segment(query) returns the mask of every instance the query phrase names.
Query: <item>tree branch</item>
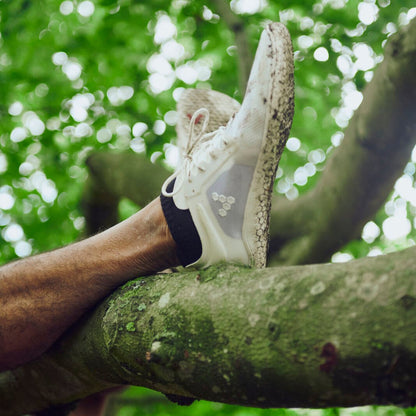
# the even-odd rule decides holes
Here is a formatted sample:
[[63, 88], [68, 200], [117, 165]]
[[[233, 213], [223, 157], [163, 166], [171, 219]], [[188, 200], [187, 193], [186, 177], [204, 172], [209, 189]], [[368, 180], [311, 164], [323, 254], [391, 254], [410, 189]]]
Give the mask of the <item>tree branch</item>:
[[132, 153], [97, 152], [91, 155], [86, 161], [89, 171], [89, 177], [83, 192], [81, 204], [86, 221], [87, 235], [92, 235], [117, 223], [118, 219], [118, 204], [121, 198], [127, 197], [139, 206], [143, 207], [153, 200], [158, 194], [162, 183], [169, 173], [166, 169], [159, 165], [151, 163], [145, 155], [139, 155]]
[[318, 407], [392, 403], [409, 406], [415, 402], [416, 364], [416, 339], [413, 335], [416, 324], [416, 247], [404, 251], [375, 258], [367, 258], [344, 264], [285, 267], [259, 270], [233, 266], [216, 266], [205, 270], [159, 275], [129, 282], [115, 292], [64, 336], [51, 350], [36, 361], [0, 375], [1, 416], [18, 415], [65, 403], [118, 384], [132, 384], [148, 387], [165, 393], [229, 403], [265, 407]]
[[416, 141], [415, 124], [416, 80], [414, 74], [416, 66], [416, 18], [398, 34], [391, 37], [386, 47], [384, 60], [374, 73], [373, 79], [363, 91], [364, 100], [348, 125], [342, 144], [333, 152], [317, 185], [310, 193], [293, 202], [285, 201], [274, 203], [272, 209], [271, 248], [273, 263], [296, 264], [326, 261], [336, 251], [352, 239], [359, 237], [362, 228], [376, 213], [388, 196], [396, 180], [401, 175]]

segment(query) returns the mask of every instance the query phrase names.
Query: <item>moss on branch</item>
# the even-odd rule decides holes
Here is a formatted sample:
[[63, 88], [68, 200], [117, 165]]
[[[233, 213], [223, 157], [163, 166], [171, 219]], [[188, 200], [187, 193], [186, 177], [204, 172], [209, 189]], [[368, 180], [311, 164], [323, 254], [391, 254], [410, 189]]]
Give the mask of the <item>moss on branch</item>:
[[413, 335], [416, 324], [416, 250], [412, 248], [402, 252], [339, 265], [319, 265], [271, 268], [259, 270], [230, 265], [215, 266], [203, 271], [185, 271], [130, 281], [105, 300], [61, 339], [50, 351], [36, 361], [0, 375], [1, 416], [12, 416], [62, 404], [118, 384], [131, 384], [149, 387], [164, 393], [229, 403], [265, 407], [308, 407], [349, 406], [386, 403], [409, 405], [414, 404], [416, 375], [416, 339]]

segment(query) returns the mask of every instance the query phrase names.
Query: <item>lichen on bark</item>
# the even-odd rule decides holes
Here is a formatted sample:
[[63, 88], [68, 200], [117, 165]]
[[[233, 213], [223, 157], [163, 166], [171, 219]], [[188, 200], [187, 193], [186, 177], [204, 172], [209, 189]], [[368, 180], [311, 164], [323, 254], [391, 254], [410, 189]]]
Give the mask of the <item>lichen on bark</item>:
[[172, 395], [260, 407], [306, 407], [349, 406], [386, 403], [412, 405], [415, 399], [414, 386], [416, 382], [416, 338], [412, 335], [416, 326], [416, 249], [412, 248], [395, 254], [359, 260], [345, 264], [282, 267], [259, 270], [233, 265], [218, 265], [202, 271], [193, 270], [136, 279], [119, 288], [71, 330], [47, 353], [37, 360], [13, 371], [2, 373], [0, 379], [1, 416], [10, 416], [66, 403], [114, 385], [129, 384], [144, 386]]

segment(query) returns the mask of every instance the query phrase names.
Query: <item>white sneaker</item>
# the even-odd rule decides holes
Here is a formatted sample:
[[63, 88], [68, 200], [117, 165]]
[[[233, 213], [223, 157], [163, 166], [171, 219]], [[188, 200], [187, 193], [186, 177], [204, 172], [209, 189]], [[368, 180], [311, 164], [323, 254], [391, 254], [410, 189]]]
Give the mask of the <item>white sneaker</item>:
[[[294, 91], [292, 46], [288, 32], [282, 24], [274, 23], [267, 26], [261, 37], [250, 76], [245, 97], [240, 110], [229, 122], [226, 127], [221, 127], [215, 132], [197, 135], [195, 139], [189, 140], [186, 158], [180, 169], [167, 179], [162, 188], [162, 208], [171, 202], [181, 214], [189, 213], [200, 240], [200, 256], [190, 261], [182, 256], [184, 265], [206, 267], [220, 261], [235, 262], [264, 267], [266, 262], [271, 198], [276, 169], [290, 130], [293, 114]], [[209, 111], [201, 108], [193, 115], [190, 126], [190, 136], [194, 136], [196, 120], [203, 116], [202, 133], [209, 123]], [[163, 209], [174, 239], [179, 234], [177, 228], [172, 233], [172, 216]], [[180, 243], [177, 251], [181, 251]]]

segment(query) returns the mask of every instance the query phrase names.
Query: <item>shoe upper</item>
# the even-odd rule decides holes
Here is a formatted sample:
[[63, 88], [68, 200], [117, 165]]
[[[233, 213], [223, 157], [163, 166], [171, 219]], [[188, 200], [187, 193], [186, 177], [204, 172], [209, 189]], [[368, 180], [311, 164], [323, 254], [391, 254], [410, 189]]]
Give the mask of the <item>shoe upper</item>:
[[[172, 198], [177, 208], [190, 211], [202, 244], [202, 256], [193, 265], [205, 267], [221, 260], [231, 261], [264, 267], [266, 259], [271, 195], [278, 162], [289, 133], [293, 112], [293, 62], [290, 38], [283, 25], [276, 23], [270, 25], [264, 30], [260, 39], [242, 106], [226, 125], [213, 132], [204, 133], [210, 124], [210, 112], [205, 108], [194, 112], [189, 125], [189, 137], [185, 159], [180, 169], [167, 181], [162, 189], [163, 194]], [[166, 186], [176, 178], [172, 193], [166, 192]], [[213, 102], [208, 102], [210, 108]]]

